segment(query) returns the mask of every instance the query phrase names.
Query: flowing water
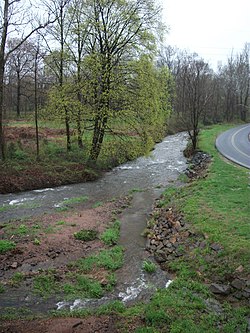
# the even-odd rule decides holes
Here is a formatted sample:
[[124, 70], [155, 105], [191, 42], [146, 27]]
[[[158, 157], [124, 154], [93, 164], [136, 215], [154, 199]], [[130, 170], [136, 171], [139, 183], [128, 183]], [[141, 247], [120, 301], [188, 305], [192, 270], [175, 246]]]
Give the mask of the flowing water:
[[7, 221], [12, 219], [38, 215], [45, 212], [50, 212], [61, 206], [64, 201], [75, 197], [86, 196], [93, 202], [108, 200], [112, 198], [126, 195], [130, 190], [144, 190], [134, 192], [132, 203], [123, 213], [121, 217], [121, 234], [120, 243], [125, 249], [125, 264], [117, 273], [118, 281], [117, 286], [112, 295], [97, 301], [91, 300], [76, 300], [72, 302], [66, 302], [62, 300], [56, 304], [54, 299], [42, 301], [26, 295], [25, 291], [13, 298], [2, 299], [5, 306], [26, 306], [38, 311], [67, 308], [74, 309], [99, 305], [115, 299], [119, 299], [126, 303], [148, 299], [156, 289], [170, 285], [167, 275], [158, 268], [154, 274], [147, 274], [142, 271], [142, 261], [148, 258], [145, 249], [145, 240], [141, 235], [146, 225], [147, 219], [155, 199], [159, 196], [162, 190], [177, 180], [179, 175], [186, 169], [186, 161], [182, 153], [187, 143], [187, 137], [185, 133], [178, 134], [166, 137], [162, 142], [156, 145], [149, 157], [141, 157], [134, 161], [122, 165], [109, 172], [102, 178], [94, 182], [77, 184], [55, 188], [50, 188], [14, 194], [0, 195], [0, 221]]

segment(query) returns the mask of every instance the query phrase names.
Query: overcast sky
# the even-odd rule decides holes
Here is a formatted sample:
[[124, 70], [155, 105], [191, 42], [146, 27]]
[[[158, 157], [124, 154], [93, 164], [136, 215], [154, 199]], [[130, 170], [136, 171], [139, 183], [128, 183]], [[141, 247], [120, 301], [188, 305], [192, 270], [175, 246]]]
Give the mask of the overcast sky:
[[250, 43], [250, 0], [161, 0], [161, 4], [163, 8], [163, 18], [165, 23], [171, 28], [166, 38], [166, 44], [176, 46], [181, 49], [186, 49], [191, 52], [195, 52], [208, 61], [215, 70], [219, 61], [226, 62], [227, 58], [232, 52], [239, 53], [243, 48], [245, 43]]

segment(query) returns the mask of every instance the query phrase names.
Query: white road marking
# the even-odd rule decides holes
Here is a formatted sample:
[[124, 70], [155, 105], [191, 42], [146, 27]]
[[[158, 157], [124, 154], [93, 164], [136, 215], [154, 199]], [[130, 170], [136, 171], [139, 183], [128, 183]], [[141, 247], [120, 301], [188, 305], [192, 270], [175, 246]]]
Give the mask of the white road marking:
[[246, 126], [242, 128], [235, 132], [231, 139], [232, 146], [234, 147], [236, 151], [237, 151], [241, 154], [249, 158], [250, 156], [250, 155], [249, 155], [242, 151], [236, 146], [235, 141], [235, 137], [236, 135], [247, 127], [249, 126]]

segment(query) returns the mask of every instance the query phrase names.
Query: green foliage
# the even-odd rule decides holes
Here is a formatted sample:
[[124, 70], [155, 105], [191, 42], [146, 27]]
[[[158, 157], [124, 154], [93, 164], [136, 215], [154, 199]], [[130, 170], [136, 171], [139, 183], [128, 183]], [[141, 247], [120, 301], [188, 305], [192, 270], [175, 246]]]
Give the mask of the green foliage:
[[6, 240], [0, 240], [0, 254], [2, 254], [6, 253], [6, 252], [11, 250], [15, 248], [16, 246], [16, 244], [14, 242]]
[[91, 241], [97, 238], [98, 232], [95, 230], [90, 230], [84, 229], [74, 233], [74, 237], [78, 240], [87, 241]]
[[118, 241], [120, 236], [120, 221], [116, 220], [112, 225], [112, 226], [105, 231], [100, 237], [100, 238], [106, 245], [111, 246], [117, 244]]
[[152, 262], [148, 260], [144, 260], [146, 261], [143, 261], [142, 266], [142, 268], [145, 272], [150, 273], [154, 273], [156, 270], [156, 265]]

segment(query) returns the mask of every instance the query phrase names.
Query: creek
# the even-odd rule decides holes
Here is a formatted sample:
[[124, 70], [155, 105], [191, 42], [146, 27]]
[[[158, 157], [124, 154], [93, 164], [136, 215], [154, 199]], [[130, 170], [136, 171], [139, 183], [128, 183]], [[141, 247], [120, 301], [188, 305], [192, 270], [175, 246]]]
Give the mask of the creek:
[[121, 232], [120, 243], [125, 249], [125, 264], [117, 273], [117, 285], [112, 294], [100, 300], [76, 300], [72, 302], [61, 301], [56, 303], [54, 299], [44, 301], [29, 297], [25, 294], [25, 290], [14, 297], [1, 296], [3, 304], [10, 307], [21, 306], [31, 308], [36, 312], [44, 312], [48, 310], [67, 308], [74, 309], [99, 305], [111, 300], [119, 299], [126, 303], [131, 303], [135, 301], [148, 299], [156, 289], [168, 286], [170, 282], [167, 274], [158, 268], [154, 274], [146, 274], [142, 269], [142, 262], [148, 258], [145, 248], [145, 238], [141, 235], [146, 226], [146, 222], [152, 209], [153, 204], [165, 188], [173, 184], [178, 184], [178, 177], [187, 167], [183, 152], [187, 143], [187, 136], [184, 132], [175, 135], [167, 136], [162, 142], [157, 144], [149, 156], [140, 158], [117, 167], [107, 173], [99, 180], [91, 182], [38, 190], [13, 194], [0, 195], [0, 222], [6, 222], [11, 219], [18, 219], [52, 212], [63, 204], [65, 200], [83, 196], [87, 196], [90, 202], [105, 201], [127, 195], [130, 191], [134, 191], [131, 205], [121, 215]]

